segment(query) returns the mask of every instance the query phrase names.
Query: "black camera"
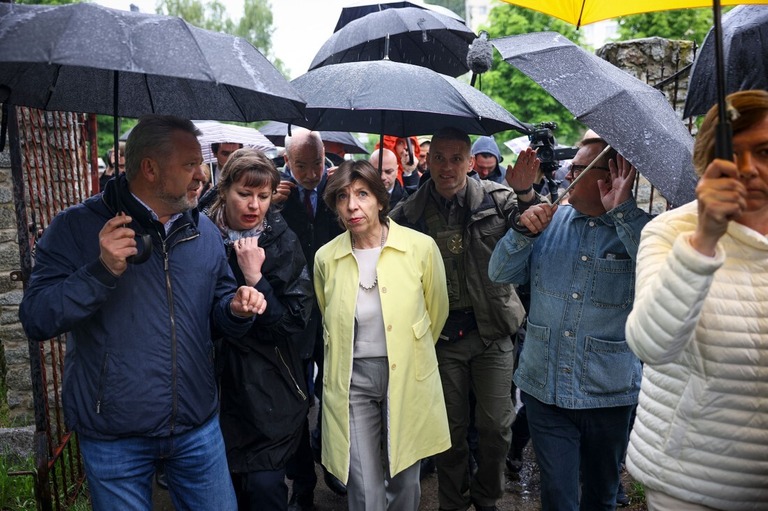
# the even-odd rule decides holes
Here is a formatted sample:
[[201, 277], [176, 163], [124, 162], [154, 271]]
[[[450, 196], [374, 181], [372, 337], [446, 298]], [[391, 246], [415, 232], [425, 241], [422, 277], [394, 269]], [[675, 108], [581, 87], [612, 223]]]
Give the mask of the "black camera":
[[544, 122], [533, 125], [533, 129], [529, 135], [530, 146], [537, 151], [537, 156], [541, 163], [540, 167], [547, 179], [554, 179], [554, 172], [561, 167], [560, 161], [571, 159], [576, 155], [578, 149], [573, 147], [561, 148], [557, 148], [556, 140], [553, 132], [558, 128], [557, 123], [553, 122]]

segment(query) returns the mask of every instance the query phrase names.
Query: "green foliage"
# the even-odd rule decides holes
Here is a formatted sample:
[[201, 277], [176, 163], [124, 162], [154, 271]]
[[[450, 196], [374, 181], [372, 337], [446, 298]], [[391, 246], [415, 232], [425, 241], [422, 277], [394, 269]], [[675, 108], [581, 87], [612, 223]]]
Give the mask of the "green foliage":
[[641, 483], [636, 481], [632, 481], [627, 492], [627, 496], [630, 498], [630, 502], [634, 504], [639, 503], [644, 503], [646, 500], [645, 494], [644, 487]]
[[704, 9], [685, 9], [647, 13], [623, 17], [618, 19], [619, 27], [619, 40], [626, 40], [650, 37], [660, 37], [671, 39], [694, 40], [700, 45], [712, 25], [712, 8]]
[[[114, 117], [106, 115], [97, 115], [97, 138], [98, 156], [104, 158], [108, 150], [114, 147]], [[137, 119], [121, 118], [118, 137], [138, 123]]]
[[232, 20], [227, 12], [225, 4], [218, 0], [158, 0], [156, 12], [160, 14], [178, 16], [195, 26], [214, 31], [226, 33], [244, 38], [265, 55], [285, 75], [283, 62], [275, 58], [272, 52], [271, 36], [274, 30], [272, 27], [273, 19], [269, 0], [244, 0], [244, 6], [242, 15], [237, 23]]
[[[555, 134], [559, 143], [572, 143], [579, 139], [585, 129], [582, 124], [574, 120], [573, 115], [541, 87], [515, 68], [501, 59], [498, 52], [494, 52], [494, 63], [492, 69], [480, 76], [482, 90], [523, 122], [533, 123], [549, 121], [554, 121], [558, 123], [559, 128]], [[577, 44], [581, 43], [581, 35], [573, 26], [557, 19], [535, 11], [506, 4], [502, 4], [493, 8], [489, 16], [489, 27], [484, 28], [488, 33], [490, 38], [494, 38], [540, 31], [556, 31]], [[520, 135], [516, 133], [511, 133], [509, 139]]]
[[36, 510], [36, 506], [34, 494], [34, 478], [30, 475], [11, 476], [8, 472], [19, 471], [30, 471], [34, 463], [30, 460], [22, 464], [16, 463], [12, 463], [0, 456], [0, 510], [7, 510], [32, 511]]
[[264, 0], [245, 0], [243, 14], [237, 25], [234, 33], [239, 36], [245, 38], [266, 55], [270, 54], [272, 50], [271, 45], [271, 39], [275, 28], [272, 28], [273, 18], [270, 4]]

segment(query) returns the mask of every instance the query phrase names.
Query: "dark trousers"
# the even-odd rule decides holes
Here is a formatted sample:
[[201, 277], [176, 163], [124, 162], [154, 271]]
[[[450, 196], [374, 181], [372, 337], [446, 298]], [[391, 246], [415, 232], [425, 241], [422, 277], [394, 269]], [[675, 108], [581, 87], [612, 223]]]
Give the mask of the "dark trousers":
[[528, 422], [541, 477], [542, 511], [614, 511], [616, 504], [616, 496], [619, 480], [619, 466], [626, 447], [629, 422], [634, 406], [624, 406], [589, 409], [567, 409], [543, 403], [523, 392], [522, 400], [527, 410]]
[[285, 482], [285, 469], [267, 471], [258, 471], [241, 474], [233, 474], [232, 477], [238, 504], [238, 511], [286, 511], [288, 503], [288, 488]]
[[[303, 505], [308, 506], [313, 503], [313, 493], [317, 483], [314, 462], [319, 461], [321, 412], [323, 368], [324, 360], [322, 329], [322, 322], [320, 318], [319, 309], [314, 308], [307, 331], [308, 335], [313, 336], [313, 343], [311, 357], [305, 360], [306, 371], [305, 375], [310, 391], [310, 395], [314, 394], [317, 399], [317, 425], [314, 429], [307, 418], [302, 428], [302, 436], [296, 451], [289, 461], [287, 467], [287, 477], [293, 481], [293, 499]], [[316, 436], [314, 447], [318, 455], [313, 454], [313, 445], [312, 440]], [[313, 374], [317, 364], [317, 375]]]
[[[484, 506], [493, 506], [503, 495], [505, 457], [509, 448], [514, 411], [509, 390], [514, 360], [514, 342], [508, 337], [485, 344], [475, 329], [458, 342], [440, 341], [436, 347], [450, 430], [452, 446], [446, 451], [435, 456], [438, 476], [438, 495], [440, 508], [448, 510], [467, 509], [471, 503]], [[474, 477], [470, 477], [468, 464], [469, 456], [468, 434], [470, 419], [469, 388], [475, 393], [476, 401], [474, 416], [478, 435], [477, 459], [478, 470]]]

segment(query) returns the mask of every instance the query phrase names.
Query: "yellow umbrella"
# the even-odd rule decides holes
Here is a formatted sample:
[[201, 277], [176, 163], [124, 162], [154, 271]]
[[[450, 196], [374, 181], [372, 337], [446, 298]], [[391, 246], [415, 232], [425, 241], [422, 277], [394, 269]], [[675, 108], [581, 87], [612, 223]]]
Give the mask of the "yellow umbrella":
[[666, 10], [707, 7], [711, 5], [713, 10], [718, 106], [718, 122], [716, 133], [715, 157], [732, 160], [732, 132], [725, 99], [725, 85], [722, 40], [721, 13], [721, 5], [752, 4], [768, 4], [768, 0], [600, 0], [501, 0], [507, 3], [535, 10], [563, 20], [578, 27], [599, 21], [629, 15]]
[[[666, 10], [709, 7], [713, 4], [712, 0], [570, 0], [502, 0], [508, 3], [538, 11], [560, 19], [578, 27], [596, 22], [623, 16]], [[743, 4], [768, 4], [768, 0], [721, 0], [720, 5], [725, 6]]]

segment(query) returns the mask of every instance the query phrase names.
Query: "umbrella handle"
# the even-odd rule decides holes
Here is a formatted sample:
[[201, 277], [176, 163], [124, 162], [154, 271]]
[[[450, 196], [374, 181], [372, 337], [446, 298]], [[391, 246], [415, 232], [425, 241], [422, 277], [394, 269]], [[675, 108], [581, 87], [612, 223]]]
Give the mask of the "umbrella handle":
[[729, 109], [725, 98], [727, 88], [724, 65], [720, 0], [713, 0], [713, 23], [714, 33], [716, 68], [716, 81], [718, 101], [718, 123], [716, 129], [715, 158], [733, 161], [732, 135], [732, 130], [729, 118], [728, 119]]
[[[136, 236], [136, 238], [141, 240], [142, 247], [140, 247], [137, 254], [132, 256], [127, 257], [126, 260], [129, 264], [141, 264], [146, 262], [150, 257], [153, 251], [153, 246], [151, 236], [148, 234], [143, 234], [145, 235]], [[137, 248], [139, 245], [137, 242]]]

